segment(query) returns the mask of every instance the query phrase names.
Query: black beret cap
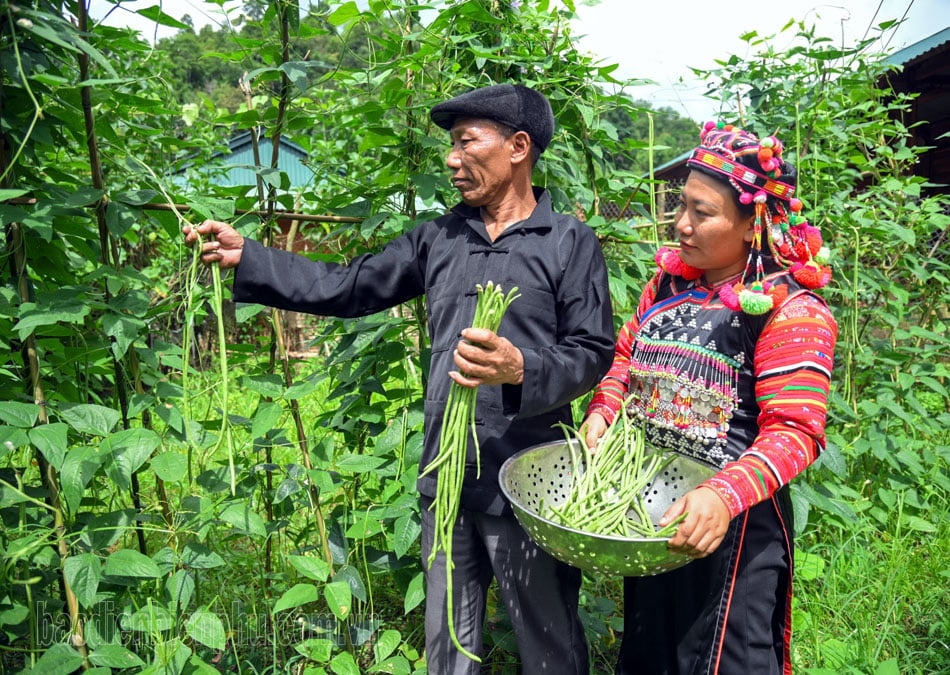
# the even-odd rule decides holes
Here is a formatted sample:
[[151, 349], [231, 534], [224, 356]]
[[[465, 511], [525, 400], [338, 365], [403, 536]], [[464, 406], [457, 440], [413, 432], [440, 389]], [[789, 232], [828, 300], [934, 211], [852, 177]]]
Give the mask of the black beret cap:
[[489, 119], [510, 127], [517, 131], [525, 131], [530, 137], [533, 143], [542, 151], [548, 146], [552, 138], [554, 129], [554, 116], [549, 102], [543, 94], [522, 85], [500, 84], [476, 89], [434, 106], [430, 112], [431, 120], [444, 129], [451, 129], [457, 119], [464, 118]]

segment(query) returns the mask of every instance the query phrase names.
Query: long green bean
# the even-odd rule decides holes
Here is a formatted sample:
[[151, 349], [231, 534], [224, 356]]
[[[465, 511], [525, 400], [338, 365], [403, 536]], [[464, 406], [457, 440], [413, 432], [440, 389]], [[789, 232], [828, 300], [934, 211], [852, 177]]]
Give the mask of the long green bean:
[[[444, 552], [446, 569], [447, 614], [450, 637], [458, 650], [472, 660], [480, 662], [480, 658], [463, 647], [458, 640], [455, 630], [453, 617], [452, 550], [452, 533], [458, 514], [464, 477], [469, 434], [473, 437], [476, 465], [476, 475], [480, 475], [480, 448], [475, 426], [475, 406], [477, 398], [477, 387], [464, 387], [452, 381], [444, 413], [437, 456], [422, 470], [422, 476], [439, 469], [436, 496], [432, 506], [435, 522], [432, 547], [428, 560], [430, 568], [440, 550]], [[506, 294], [490, 280], [485, 286], [477, 285], [477, 302], [472, 328], [484, 328], [497, 333], [503, 316], [512, 302], [519, 296], [515, 286]]]
[[561, 424], [568, 438], [568, 445], [574, 468], [567, 498], [557, 505], [549, 504], [542, 505], [542, 515], [573, 529], [609, 536], [663, 538], [672, 536], [685, 514], [663, 528], [655, 528], [645, 508], [644, 491], [658, 473], [672, 461], [673, 455], [664, 458], [660, 452], [648, 451], [643, 429], [633, 424], [625, 412], [621, 412], [599, 440], [596, 453], [588, 447], [583, 433]]

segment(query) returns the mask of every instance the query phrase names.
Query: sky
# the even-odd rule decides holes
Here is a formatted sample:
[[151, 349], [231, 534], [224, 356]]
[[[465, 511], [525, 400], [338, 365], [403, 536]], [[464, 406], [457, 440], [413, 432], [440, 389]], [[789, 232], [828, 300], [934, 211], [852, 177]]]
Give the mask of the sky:
[[[843, 44], [852, 44], [885, 20], [906, 18], [900, 26], [887, 32], [888, 47], [896, 51], [950, 26], [950, 0], [841, 0], [825, 3], [814, 0], [781, 0], [773, 3], [760, 0], [737, 0], [714, 2], [710, 0], [575, 0], [578, 18], [572, 29], [579, 48], [604, 64], [618, 64], [617, 79], [644, 78], [656, 83], [629, 90], [632, 96], [650, 101], [654, 107], [669, 107], [684, 116], [701, 122], [714, 117], [717, 104], [703, 97], [704, 86], [693, 76], [690, 67], [705, 69], [716, 67], [715, 61], [735, 54], [741, 57], [750, 55], [749, 46], [738, 37], [752, 30], [763, 36], [776, 34], [791, 18], [815, 25], [819, 35], [843, 40]], [[222, 24], [226, 11], [201, 0], [124, 0], [117, 10], [111, 0], [91, 0], [90, 13], [95, 21], [109, 13], [105, 23], [137, 27], [149, 41], [156, 37], [154, 24], [128, 10], [161, 4], [163, 11], [177, 19], [189, 14], [197, 28], [206, 23]], [[234, 16], [240, 0], [219, 0]], [[158, 27], [157, 38], [173, 34], [176, 30]]]

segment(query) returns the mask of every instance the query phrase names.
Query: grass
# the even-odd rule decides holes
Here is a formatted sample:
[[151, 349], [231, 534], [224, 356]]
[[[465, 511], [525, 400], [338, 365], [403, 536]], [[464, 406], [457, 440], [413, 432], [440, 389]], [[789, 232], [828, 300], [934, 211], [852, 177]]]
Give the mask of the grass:
[[950, 574], [947, 563], [950, 558], [950, 511], [945, 501], [930, 516], [937, 530], [931, 533], [912, 530], [882, 531], [863, 521], [850, 531], [820, 526], [797, 560], [804, 562], [797, 577], [794, 616], [793, 660], [798, 671], [815, 675], [827, 673], [900, 673], [909, 675], [948, 672], [950, 668], [950, 594], [947, 590]]

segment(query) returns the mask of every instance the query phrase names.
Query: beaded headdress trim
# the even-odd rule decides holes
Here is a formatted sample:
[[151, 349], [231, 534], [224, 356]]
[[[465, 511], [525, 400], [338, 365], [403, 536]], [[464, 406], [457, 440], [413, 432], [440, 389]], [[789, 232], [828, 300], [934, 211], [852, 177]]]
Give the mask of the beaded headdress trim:
[[687, 163], [700, 165], [709, 168], [749, 186], [761, 189], [767, 193], [784, 200], [789, 200], [794, 196], [795, 186], [784, 183], [759, 173], [736, 162], [730, 162], [721, 156], [702, 147], [696, 147]]

